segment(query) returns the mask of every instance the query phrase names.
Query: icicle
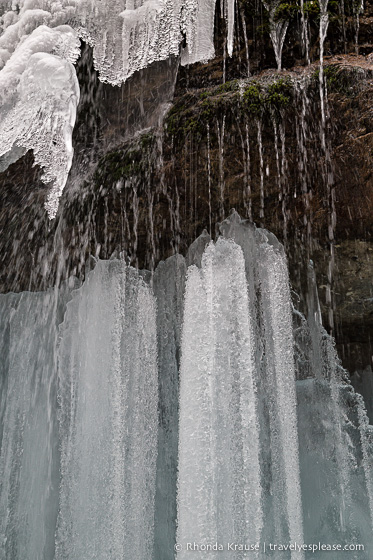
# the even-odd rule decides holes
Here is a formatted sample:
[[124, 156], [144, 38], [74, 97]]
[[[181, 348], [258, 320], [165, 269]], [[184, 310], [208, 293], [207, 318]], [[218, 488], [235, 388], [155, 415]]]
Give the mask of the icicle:
[[79, 87], [74, 68], [72, 64], [79, 55], [78, 41], [74, 32], [67, 25], [50, 29], [40, 26], [17, 47], [0, 74], [0, 113], [2, 117], [0, 125], [0, 156], [9, 153], [14, 146], [25, 150], [32, 149], [34, 153], [35, 163], [41, 166], [44, 171], [42, 180], [51, 187], [45, 205], [50, 218], [55, 218], [59, 200], [67, 180], [73, 157], [72, 134], [76, 116], [76, 109], [79, 99]]
[[371, 525], [373, 530], [373, 467], [372, 463], [373, 443], [373, 431], [367, 416], [363, 399], [357, 392], [355, 397], [357, 401], [358, 417], [361, 442], [363, 461], [363, 467], [369, 503]]
[[235, 0], [225, 0], [226, 6], [226, 14], [228, 31], [227, 32], [227, 47], [228, 55], [231, 57], [233, 53], [234, 29], [235, 17]]

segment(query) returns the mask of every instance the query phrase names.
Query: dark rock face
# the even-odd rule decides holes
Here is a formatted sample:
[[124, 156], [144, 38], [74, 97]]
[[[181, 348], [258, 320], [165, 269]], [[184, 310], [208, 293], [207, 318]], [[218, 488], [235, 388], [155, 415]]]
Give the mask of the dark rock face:
[[[305, 55], [300, 44], [300, 12], [288, 5], [290, 23], [283, 53], [284, 72], [274, 72], [275, 59], [268, 35], [268, 18], [263, 8], [245, 1], [238, 5], [234, 56], [230, 59], [224, 55], [224, 24], [216, 17], [216, 58], [208, 63], [179, 69], [177, 60], [158, 63], [132, 77], [124, 86], [114, 88], [99, 82], [88, 47], [77, 64], [81, 88], [81, 100], [74, 134], [75, 158], [56, 220], [49, 222], [42, 205], [47, 187], [40, 181], [41, 171], [33, 166], [32, 153], [28, 153], [1, 174], [0, 251], [2, 258], [1, 291], [42, 289], [72, 274], [84, 277], [88, 255], [105, 258], [121, 253], [136, 267], [153, 269], [159, 261], [177, 252], [185, 254], [189, 245], [205, 228], [214, 238], [216, 225], [234, 208], [243, 216], [274, 232], [287, 248], [292, 283], [300, 307], [306, 311], [307, 265], [310, 258], [314, 261], [325, 325], [334, 332], [342, 362], [352, 372], [360, 372], [371, 366], [373, 325], [372, 263], [373, 253], [372, 224], [373, 216], [373, 66], [366, 57], [355, 55], [356, 21], [353, 4], [347, 4], [344, 16], [332, 5], [326, 51], [325, 81], [327, 90], [326, 147], [322, 143], [318, 64], [304, 67]], [[360, 18], [359, 49], [366, 56], [373, 50], [370, 3]], [[319, 56], [317, 14], [308, 13], [311, 61]]]

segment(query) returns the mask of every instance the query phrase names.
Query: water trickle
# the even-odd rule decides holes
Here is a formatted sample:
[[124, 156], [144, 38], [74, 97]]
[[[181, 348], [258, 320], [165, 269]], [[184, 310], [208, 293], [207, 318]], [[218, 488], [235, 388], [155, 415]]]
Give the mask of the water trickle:
[[208, 123], [207, 125], [207, 153], [208, 175], [208, 194], [209, 216], [209, 233], [211, 236], [212, 232], [212, 221], [211, 200], [211, 166], [210, 145], [210, 127]]
[[264, 165], [263, 154], [262, 131], [262, 123], [260, 119], [257, 119], [257, 136], [259, 156], [259, 161], [260, 183], [260, 203], [259, 216], [261, 220], [261, 226], [264, 218], [265, 201], [264, 198]]
[[224, 198], [225, 194], [224, 165], [224, 154], [225, 128], [226, 116], [224, 113], [223, 118], [221, 124], [218, 118], [216, 122], [217, 133], [219, 153], [219, 178], [220, 210], [220, 215], [223, 220], [224, 216]]

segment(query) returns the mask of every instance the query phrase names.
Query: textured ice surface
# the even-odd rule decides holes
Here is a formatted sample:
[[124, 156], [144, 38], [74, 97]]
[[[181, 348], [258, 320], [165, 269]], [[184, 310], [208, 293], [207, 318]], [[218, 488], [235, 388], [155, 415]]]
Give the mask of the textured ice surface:
[[[36, 163], [44, 169], [43, 181], [50, 187], [46, 205], [50, 218], [56, 215], [59, 199], [66, 183], [73, 156], [71, 139], [79, 96], [79, 89], [73, 65], [79, 54], [77, 37], [81, 37], [93, 47], [94, 64], [102, 81], [118, 86], [136, 72], [157, 61], [181, 54], [182, 65], [209, 60], [214, 56], [214, 30], [215, 0], [21, 0], [17, 5], [4, 4], [5, 12], [0, 19], [2, 31], [0, 38], [0, 155], [3, 164], [12, 160], [9, 155], [13, 147], [33, 150]], [[230, 56], [233, 49], [234, 15], [235, 11], [234, 0], [228, 0], [224, 6], [228, 32], [227, 48]]]
[[122, 261], [113, 260], [108, 262], [100, 261], [69, 305], [60, 334], [59, 363], [59, 383], [61, 462], [60, 506], [56, 540], [56, 560], [115, 560], [128, 557], [128, 551], [134, 560], [152, 558], [154, 526], [154, 506], [157, 447], [157, 404], [158, 400], [156, 318], [155, 300], [149, 288], [133, 269], [128, 269]]
[[154, 550], [155, 558], [162, 560], [174, 560], [174, 551], [176, 528], [176, 495], [178, 440], [178, 402], [179, 384], [178, 379], [181, 331], [186, 268], [184, 258], [180, 255], [176, 255], [160, 263], [155, 271], [153, 284], [155, 296], [157, 300], [157, 323], [159, 378], [159, 427], [155, 511], [155, 521]]
[[29, 293], [0, 295], [0, 302], [0, 516], [0, 558], [14, 558], [18, 560], [41, 559], [53, 560], [54, 555], [54, 535], [58, 507], [59, 469], [57, 403], [57, 327], [62, 315], [68, 295], [67, 291], [61, 290], [44, 293]]
[[[232, 542], [365, 544], [365, 551], [346, 553], [351, 560], [371, 560], [373, 497], [373, 428], [369, 426], [363, 402], [346, 380], [331, 339], [322, 328], [313, 276], [310, 270], [309, 320], [291, 308], [285, 253], [274, 236], [232, 215], [220, 227], [221, 237], [214, 244], [205, 232], [189, 250], [185, 285], [185, 260], [179, 254], [158, 265], [151, 286], [143, 282], [142, 275], [118, 260], [99, 261], [80, 289], [72, 293], [61, 288], [50, 292], [0, 295], [0, 558], [59, 560], [116, 560], [120, 558], [173, 560], [174, 544]], [[341, 553], [305, 553], [304, 558], [341, 560]], [[276, 560], [300, 560], [304, 556], [298, 551], [285, 551], [275, 555]], [[204, 558], [207, 552], [183, 549], [177, 558]], [[252, 560], [268, 558], [262, 550], [245, 555]], [[229, 551], [229, 558], [244, 559], [244, 553]], [[209, 551], [208, 556], [217, 560], [225, 553]]]
[[10, 56], [4, 67], [0, 72], [0, 157], [9, 154], [14, 148], [26, 150], [33, 149], [35, 162], [40, 165], [44, 171], [42, 180], [49, 185], [46, 207], [51, 219], [56, 213], [59, 199], [66, 182], [73, 158], [72, 135], [76, 114], [76, 109], [79, 99], [79, 87], [73, 63], [79, 54], [77, 36], [69, 26], [61, 26], [51, 29], [42, 24], [21, 40]]
[[[214, 246], [211, 242], [197, 266], [189, 267], [186, 287], [180, 377], [180, 418], [177, 540], [183, 547], [177, 558], [202, 558], [205, 552], [185, 549], [186, 542], [205, 544], [239, 542], [242, 528], [248, 542], [365, 544], [366, 552], [353, 553], [350, 557], [368, 559], [372, 538], [372, 434], [361, 399], [345, 381], [332, 341], [318, 322], [317, 294], [311, 291], [314, 302], [309, 323], [299, 313], [292, 311], [286, 261], [282, 247], [273, 235], [239, 219], [236, 213], [220, 226], [222, 236]], [[326, 553], [306, 553], [296, 550], [276, 553], [276, 560], [297, 560], [312, 557], [322, 560]], [[245, 410], [251, 420], [251, 429], [241, 429]], [[242, 433], [247, 438], [242, 448], [247, 455], [239, 455]], [[330, 560], [340, 560], [340, 553], [328, 553]], [[209, 557], [218, 558], [225, 553], [209, 551]], [[244, 480], [246, 487], [235, 493], [238, 484]], [[237, 551], [229, 554], [234, 558], [245, 557]], [[240, 471], [241, 458], [249, 472]], [[250, 530], [238, 521], [249, 520]], [[262, 548], [257, 557], [266, 558]]]
[[178, 555], [179, 559], [192, 557], [195, 552], [187, 552], [186, 543], [237, 542], [259, 542], [262, 525], [261, 489], [259, 459], [259, 430], [256, 393], [253, 327], [246, 284], [245, 263], [241, 248], [230, 241], [220, 239], [216, 245], [210, 244], [203, 255], [201, 271], [195, 265], [189, 268], [186, 288], [180, 376], [180, 418], [177, 540], [184, 548]]

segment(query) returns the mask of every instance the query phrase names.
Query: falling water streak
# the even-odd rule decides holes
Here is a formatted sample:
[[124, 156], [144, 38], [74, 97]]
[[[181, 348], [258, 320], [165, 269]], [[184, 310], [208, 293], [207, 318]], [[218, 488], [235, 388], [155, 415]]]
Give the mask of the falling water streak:
[[[107, 196], [105, 196], [104, 203], [104, 231], [105, 249], [105, 253], [106, 259], [109, 255], [108, 254], [109, 249], [108, 248], [108, 242], [109, 238], [108, 231], [108, 213], [109, 215], [108, 206], [108, 201]], [[106, 190], [101, 194], [106, 194]]]
[[276, 162], [277, 180], [277, 185], [279, 193], [279, 200], [281, 200], [282, 183], [281, 178], [280, 166], [280, 162], [278, 146], [278, 129], [276, 120], [276, 116], [272, 113], [271, 115], [271, 119], [274, 133], [274, 140], [275, 158]]
[[227, 48], [227, 44], [226, 39], [224, 39], [223, 46], [223, 66], [222, 81], [223, 85], [226, 81], [226, 62]]
[[261, 227], [263, 227], [264, 211], [265, 204], [264, 203], [264, 167], [263, 156], [262, 133], [262, 125], [261, 120], [257, 119], [257, 135], [259, 155], [260, 169], [260, 210], [259, 214], [261, 222]]
[[251, 164], [250, 153], [250, 149], [249, 128], [247, 120], [245, 124], [246, 140], [246, 158], [247, 156], [246, 163], [247, 174], [246, 183], [247, 187], [246, 189], [247, 193], [248, 209], [248, 217], [252, 222], [252, 208], [251, 185]]
[[346, 31], [346, 22], [345, 9], [344, 0], [340, 0], [340, 9], [342, 16], [342, 28], [343, 38], [344, 50], [344, 54], [348, 53], [347, 52], [347, 48]]
[[154, 218], [153, 214], [154, 200], [154, 191], [151, 187], [151, 185], [147, 185], [148, 205], [148, 210], [149, 228], [147, 228], [148, 239], [151, 249], [151, 254], [149, 262], [150, 271], [153, 271], [155, 267], [156, 251], [154, 233]]
[[128, 205], [128, 192], [126, 188], [125, 191], [125, 199], [123, 205], [124, 213], [123, 218], [124, 216], [124, 239], [126, 240], [127, 254], [128, 255], [130, 255], [130, 247], [131, 233], [129, 219], [128, 213], [126, 209]]
[[334, 235], [336, 222], [334, 178], [333, 177], [330, 150], [326, 142], [326, 123], [327, 101], [327, 85], [324, 76], [323, 64], [324, 46], [329, 21], [328, 12], [328, 0], [320, 0], [320, 58], [319, 81], [320, 100], [321, 112], [321, 145], [324, 156], [324, 175], [326, 181], [328, 208], [328, 228], [329, 258], [327, 275], [326, 298], [326, 303], [328, 310], [328, 317], [330, 334], [334, 333], [334, 299], [332, 295], [335, 263], [335, 242]]
[[285, 248], [287, 248], [288, 236], [287, 226], [288, 220], [288, 212], [287, 207], [288, 191], [287, 170], [286, 147], [286, 140], [284, 124], [282, 119], [279, 124], [279, 128], [281, 143], [281, 157], [282, 197], [281, 203], [282, 210], [283, 222], [283, 240]]
[[250, 70], [250, 65], [249, 50], [247, 32], [246, 26], [246, 22], [243, 8], [241, 6], [240, 10], [242, 25], [244, 38], [245, 46], [245, 50], [247, 65], [247, 77], [250, 77], [251, 73]]
[[216, 121], [217, 132], [219, 153], [219, 183], [220, 205], [220, 215], [223, 220], [224, 216], [224, 197], [225, 193], [224, 168], [224, 148], [225, 126], [226, 116], [224, 112], [222, 124], [220, 125], [218, 118]]
[[304, 9], [304, 0], [300, 0], [301, 10], [301, 15], [302, 37], [302, 43], [305, 54], [307, 65], [311, 64], [310, 63], [309, 50], [309, 38], [307, 21], [306, 21]]
[[237, 128], [239, 132], [241, 143], [242, 150], [243, 172], [245, 183], [245, 187], [242, 192], [243, 198], [243, 204], [248, 217], [252, 221], [251, 202], [251, 197], [250, 174], [250, 160], [249, 143], [249, 139], [248, 122], [245, 123], [245, 139], [243, 135], [239, 122], [237, 118]]
[[241, 41], [240, 24], [239, 9], [238, 2], [234, 2], [235, 15], [234, 24], [235, 30], [235, 34], [237, 38], [237, 42], [236, 49], [238, 57], [238, 64], [240, 68], [242, 63], [241, 56]]
[[310, 259], [307, 271], [307, 294], [306, 298], [307, 310], [307, 321], [310, 329], [311, 341], [312, 369], [313, 376], [317, 379], [323, 379], [323, 358], [321, 350], [322, 346], [322, 318], [320, 304], [318, 294], [316, 278], [313, 261]]
[[324, 73], [324, 69], [323, 65], [324, 59], [324, 44], [326, 36], [329, 23], [328, 6], [328, 0], [320, 0], [320, 27], [319, 31], [320, 45], [320, 55], [319, 78], [320, 105], [321, 107], [321, 140], [322, 148], [325, 153], [326, 149], [326, 143], [325, 139], [326, 129], [325, 102], [324, 95], [325, 97]]
[[[190, 203], [188, 203], [188, 192], [189, 194], [188, 185], [188, 177], [189, 177], [188, 173], [184, 171], [184, 212], [183, 212], [187, 222], [189, 218], [190, 219], [193, 219], [191, 215], [188, 216], [190, 208]], [[188, 160], [188, 143], [187, 140], [184, 144], [183, 152], [184, 151], [183, 157], [185, 162], [189, 161]]]
[[175, 242], [175, 252], [179, 252], [181, 234], [180, 217], [180, 198], [178, 186], [176, 186], [175, 191], [176, 204], [175, 211], [175, 225], [176, 229]]
[[304, 209], [304, 214], [303, 219], [306, 230], [306, 263], [310, 260], [312, 237], [312, 210], [310, 202], [312, 198], [312, 190], [309, 191], [307, 170], [308, 168], [308, 162], [307, 139], [309, 138], [308, 129], [306, 121], [306, 117], [308, 110], [308, 100], [306, 92], [308, 83], [303, 81], [298, 83], [296, 88], [298, 101], [297, 100], [298, 107], [300, 104], [300, 111], [297, 112], [297, 123], [296, 128], [298, 155], [298, 160], [299, 176], [301, 187]]
[[212, 234], [212, 218], [211, 197], [211, 166], [210, 145], [210, 127], [208, 122], [207, 124], [207, 152], [208, 174], [208, 194], [209, 216], [209, 231], [210, 237]]
[[[193, 177], [194, 197], [194, 202], [196, 221], [197, 223], [198, 218], [198, 195], [199, 191], [198, 186], [198, 173], [196, 172], [197, 173], [193, 173]], [[197, 152], [195, 148], [194, 147], [194, 143], [193, 144], [193, 169], [197, 169]], [[195, 237], [197, 237], [197, 224], [195, 226]], [[192, 135], [192, 142], [195, 142], [194, 141], [194, 137]]]
[[[195, 174], [195, 202], [196, 214], [198, 220], [198, 205], [200, 188], [199, 185], [199, 174], [197, 171]], [[196, 148], [194, 152], [194, 156], [195, 166], [196, 170], [198, 167], [198, 161], [199, 157], [198, 156], [199, 148], [198, 141], [196, 141]], [[196, 238], [197, 236], [197, 229], [196, 227]]]
[[137, 187], [134, 183], [133, 188], [133, 197], [132, 201], [133, 217], [133, 233], [134, 237], [133, 248], [132, 262], [137, 269], [138, 266], [137, 250], [138, 246], [138, 234], [139, 212], [139, 200], [137, 192]]

